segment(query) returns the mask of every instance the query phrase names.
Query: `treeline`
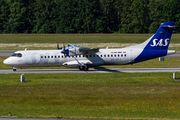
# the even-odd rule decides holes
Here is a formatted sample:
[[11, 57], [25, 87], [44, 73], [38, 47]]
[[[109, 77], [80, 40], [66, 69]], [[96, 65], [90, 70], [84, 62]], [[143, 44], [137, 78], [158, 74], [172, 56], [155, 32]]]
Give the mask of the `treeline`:
[[[115, 32], [122, 33], [154, 33], [162, 22], [169, 21], [175, 21], [177, 26], [180, 26], [180, 0], [0, 0], [0, 33], [111, 33]], [[175, 29], [176, 34], [180, 32], [179, 29]]]

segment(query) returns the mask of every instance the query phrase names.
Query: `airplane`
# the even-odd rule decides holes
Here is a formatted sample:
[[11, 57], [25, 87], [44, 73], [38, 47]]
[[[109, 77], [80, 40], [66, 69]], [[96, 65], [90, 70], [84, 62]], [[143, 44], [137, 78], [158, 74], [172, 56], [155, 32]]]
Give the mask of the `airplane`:
[[17, 67], [35, 67], [56, 66], [64, 66], [68, 67], [77, 68], [80, 70], [89, 71], [87, 70], [91, 67], [95, 67], [103, 65], [121, 65], [132, 64], [152, 59], [164, 56], [171, 54], [173, 54], [176, 52], [173, 50], [168, 50], [168, 48], [171, 38], [172, 33], [175, 26], [175, 22], [170, 21], [162, 23], [161, 24], [155, 34], [153, 35], [143, 43], [133, 46], [122, 48], [115, 49], [111, 49], [87, 48], [81, 47], [77, 45], [68, 44], [68, 47], [63, 46], [63, 48], [59, 48], [59, 45], [57, 45], [58, 50], [31, 50], [17, 51], [11, 56], [4, 60], [3, 63], [9, 66], [13, 66], [13, 71], [17, 71]]

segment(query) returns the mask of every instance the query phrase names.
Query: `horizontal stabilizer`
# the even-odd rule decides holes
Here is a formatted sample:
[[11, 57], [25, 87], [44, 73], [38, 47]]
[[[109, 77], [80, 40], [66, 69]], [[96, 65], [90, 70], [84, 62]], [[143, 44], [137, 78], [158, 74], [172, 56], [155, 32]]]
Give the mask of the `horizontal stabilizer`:
[[173, 50], [168, 50], [167, 53], [167, 55], [174, 54], [177, 52]]
[[176, 26], [164, 25], [160, 26], [163, 28], [173, 28], [178, 26]]

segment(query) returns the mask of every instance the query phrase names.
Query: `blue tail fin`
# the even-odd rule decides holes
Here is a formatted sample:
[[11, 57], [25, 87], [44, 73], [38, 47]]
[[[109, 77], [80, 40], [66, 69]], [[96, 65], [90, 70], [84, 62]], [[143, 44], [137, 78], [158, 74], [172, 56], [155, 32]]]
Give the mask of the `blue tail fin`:
[[155, 34], [143, 43], [136, 46], [136, 48], [141, 48], [143, 49], [141, 53], [135, 58], [134, 63], [140, 62], [142, 61], [151, 59], [167, 55], [168, 51], [168, 47], [171, 39], [171, 34], [172, 36], [173, 29], [175, 26], [175, 22], [165, 22], [163, 23], [162, 23]]
[[170, 42], [171, 37], [173, 30], [173, 29], [175, 26], [175, 22], [165, 22], [163, 23], [162, 23], [155, 34], [150, 40], [146, 47], [144, 48], [147, 49], [162, 50], [167, 50]]

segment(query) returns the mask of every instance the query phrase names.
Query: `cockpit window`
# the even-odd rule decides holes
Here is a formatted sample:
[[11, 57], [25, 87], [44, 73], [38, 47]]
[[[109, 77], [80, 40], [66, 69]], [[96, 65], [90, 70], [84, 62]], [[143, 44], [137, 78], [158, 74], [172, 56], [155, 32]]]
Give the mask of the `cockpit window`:
[[20, 53], [15, 53], [11, 56], [18, 57], [22, 57], [22, 54]]

